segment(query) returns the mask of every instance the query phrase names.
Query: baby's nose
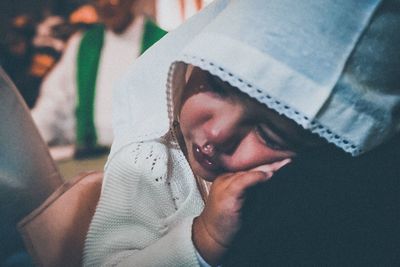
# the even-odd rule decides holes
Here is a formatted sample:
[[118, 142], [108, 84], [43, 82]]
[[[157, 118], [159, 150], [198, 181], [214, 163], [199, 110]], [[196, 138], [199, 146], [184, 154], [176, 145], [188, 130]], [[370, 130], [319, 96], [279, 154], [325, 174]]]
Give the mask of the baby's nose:
[[217, 147], [221, 144], [225, 143], [231, 136], [234, 133], [235, 123], [232, 119], [233, 118], [228, 118], [220, 116], [214, 116], [214, 117], [208, 120], [204, 126], [203, 131], [204, 129], [205, 137], [207, 142], [204, 145], [210, 144]]

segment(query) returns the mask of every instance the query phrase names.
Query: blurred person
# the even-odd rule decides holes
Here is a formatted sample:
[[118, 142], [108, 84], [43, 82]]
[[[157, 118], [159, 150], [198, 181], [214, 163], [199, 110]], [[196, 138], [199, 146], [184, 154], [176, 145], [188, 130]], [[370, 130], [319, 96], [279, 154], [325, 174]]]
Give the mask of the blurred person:
[[33, 38], [33, 52], [30, 70], [31, 75], [38, 77], [42, 80], [57, 63], [65, 49], [68, 40], [75, 32], [88, 30], [99, 21], [97, 13], [93, 5], [87, 4], [78, 7], [74, 10], [68, 10], [63, 12], [60, 10], [58, 10], [65, 5], [55, 6], [44, 11], [44, 18], [37, 24], [35, 34]]
[[81, 6], [72, 12], [69, 16], [69, 21], [72, 25], [76, 25], [78, 29], [79, 28], [85, 28], [89, 25], [92, 25], [98, 23], [99, 19], [97, 12], [93, 5], [87, 4]]
[[48, 15], [37, 25], [35, 35], [33, 41], [34, 46], [39, 47], [52, 47], [55, 51], [59, 52], [63, 51], [65, 46], [66, 40], [69, 36], [69, 32], [62, 29], [62, 25], [63, 26], [67, 24], [66, 20], [62, 17], [57, 15]]
[[34, 77], [39, 81], [39, 86], [42, 81], [59, 60], [65, 48], [68, 38], [73, 34], [73, 27], [62, 16], [54, 14], [50, 12], [43, 12], [48, 14], [40, 21], [36, 27], [35, 34], [32, 41], [33, 45], [33, 49], [31, 63], [29, 70], [29, 74]]
[[73, 144], [75, 157], [85, 157], [89, 155], [94, 155], [107, 151], [113, 140], [113, 135], [111, 125], [111, 106], [112, 88], [119, 77], [134, 60], [149, 47], [161, 38], [166, 32], [157, 26], [140, 12], [141, 1], [135, 0], [95, 0], [94, 5], [102, 23], [95, 26], [83, 33], [79, 32], [72, 36], [60, 61], [46, 78], [41, 86], [39, 100], [32, 112], [33, 117], [45, 141], [50, 145], [58, 145]]
[[29, 107], [33, 108], [38, 95], [40, 85], [43, 79], [47, 74], [55, 65], [59, 59], [65, 47], [67, 41], [74, 31], [73, 25], [68, 22], [60, 12], [55, 12], [52, 7], [47, 7], [42, 12], [41, 18], [34, 22], [30, 15], [18, 15], [13, 19], [11, 28], [13, 32], [11, 34], [8, 47], [12, 56], [8, 58], [5, 68], [9, 70], [11, 76], [22, 93]]

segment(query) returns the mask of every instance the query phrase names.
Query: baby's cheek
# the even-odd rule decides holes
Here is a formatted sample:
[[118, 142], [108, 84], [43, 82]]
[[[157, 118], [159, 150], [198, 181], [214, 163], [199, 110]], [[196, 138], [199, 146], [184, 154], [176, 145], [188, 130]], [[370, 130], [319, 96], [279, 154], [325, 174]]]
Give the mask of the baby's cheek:
[[223, 156], [222, 159], [223, 164], [227, 172], [235, 172], [246, 171], [251, 169], [263, 163], [260, 159], [253, 155], [246, 154], [236, 155], [235, 154], [230, 157], [228, 156]]
[[244, 150], [238, 150], [230, 156], [226, 156], [222, 157], [223, 162], [227, 169], [231, 172], [246, 171], [262, 166], [267, 166], [268, 171], [276, 171], [285, 165], [284, 163], [291, 160], [295, 156], [291, 153], [287, 153], [282, 151], [277, 151], [267, 148], [263, 148], [261, 149], [249, 149], [248, 151]]

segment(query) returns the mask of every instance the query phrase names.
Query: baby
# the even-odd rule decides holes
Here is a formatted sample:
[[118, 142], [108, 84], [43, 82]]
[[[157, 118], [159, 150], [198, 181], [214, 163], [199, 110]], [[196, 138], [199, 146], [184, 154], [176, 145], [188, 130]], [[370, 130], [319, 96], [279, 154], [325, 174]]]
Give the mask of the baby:
[[271, 178], [272, 174], [290, 161], [303, 147], [318, 146], [321, 142], [315, 137], [290, 120], [282, 116], [225, 82], [207, 72], [195, 67], [183, 92], [179, 115], [178, 140], [193, 171], [194, 175], [200, 178], [212, 183], [209, 195], [203, 196], [206, 203], [205, 209], [193, 222], [193, 241], [197, 249], [207, 262], [215, 264], [219, 263], [221, 259], [240, 226], [240, 212], [247, 188]]
[[[395, 33], [400, 19], [382, 20], [386, 12], [377, 12], [392, 2], [369, 1], [361, 4], [354, 1], [324, 1], [323, 5], [304, 0], [294, 2], [287, 0], [216, 0], [202, 12], [160, 41], [134, 65], [116, 95], [115, 101], [114, 126], [116, 136], [106, 168], [102, 194], [86, 240], [84, 258], [85, 266], [204, 266], [221, 264], [241, 225], [242, 207], [250, 188], [266, 181], [276, 172], [310, 147], [323, 150], [330, 142], [344, 151], [356, 156], [373, 149], [389, 139], [398, 131], [399, 118], [392, 115], [400, 100], [392, 80], [400, 64], [397, 60], [383, 61], [379, 59], [400, 58]], [[133, 95], [135, 87], [143, 88], [140, 95]], [[160, 89], [166, 81], [167, 85], [166, 96]], [[388, 70], [378, 77], [376, 69]]]

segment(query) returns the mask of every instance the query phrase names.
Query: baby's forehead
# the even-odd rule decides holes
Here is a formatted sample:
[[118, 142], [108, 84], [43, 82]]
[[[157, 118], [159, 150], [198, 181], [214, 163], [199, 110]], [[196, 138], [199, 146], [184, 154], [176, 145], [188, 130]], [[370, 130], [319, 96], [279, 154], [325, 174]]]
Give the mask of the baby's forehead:
[[225, 81], [219, 77], [210, 73], [198, 67], [194, 66], [193, 67], [190, 73], [190, 85], [196, 87], [201, 87], [200, 91], [211, 91], [218, 92], [218, 97], [224, 100], [228, 101], [232, 101], [237, 104], [242, 105], [245, 109], [253, 114], [255, 113], [261, 116], [267, 116], [272, 113], [276, 113], [275, 116], [280, 116], [277, 112], [271, 109], [267, 106], [256, 99], [243, 92], [238, 88]]

